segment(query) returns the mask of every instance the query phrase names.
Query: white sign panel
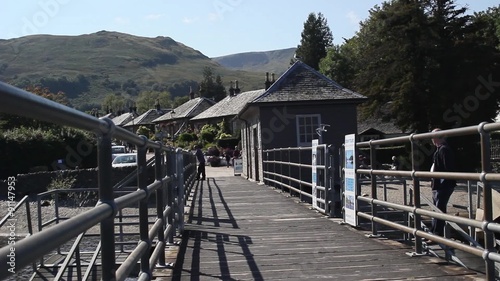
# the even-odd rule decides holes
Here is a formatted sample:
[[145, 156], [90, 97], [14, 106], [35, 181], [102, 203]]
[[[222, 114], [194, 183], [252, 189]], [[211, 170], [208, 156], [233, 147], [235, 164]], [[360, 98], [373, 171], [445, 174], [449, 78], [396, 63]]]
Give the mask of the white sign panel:
[[312, 202], [313, 208], [317, 208], [317, 169], [316, 165], [317, 153], [318, 139], [313, 139], [312, 142]]
[[344, 221], [349, 224], [353, 226], [357, 226], [357, 218], [356, 214], [357, 206], [356, 198], [357, 194], [356, 195], [357, 188], [355, 168], [356, 168], [355, 138], [355, 134], [345, 135], [345, 153], [344, 157], [345, 161], [344, 166], [344, 192], [345, 196], [344, 203]]
[[236, 158], [238, 159], [234, 159], [234, 175], [241, 174], [242, 174], [243, 170], [243, 162], [241, 158]]

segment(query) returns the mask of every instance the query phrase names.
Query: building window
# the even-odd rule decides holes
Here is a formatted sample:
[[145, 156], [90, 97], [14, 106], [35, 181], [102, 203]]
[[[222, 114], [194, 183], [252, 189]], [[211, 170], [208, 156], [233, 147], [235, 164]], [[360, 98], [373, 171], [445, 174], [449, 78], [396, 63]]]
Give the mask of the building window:
[[321, 122], [319, 114], [313, 114], [309, 115], [296, 115], [297, 135], [297, 142], [298, 146], [310, 146], [313, 139], [317, 139], [321, 137], [316, 133], [316, 129], [320, 126]]

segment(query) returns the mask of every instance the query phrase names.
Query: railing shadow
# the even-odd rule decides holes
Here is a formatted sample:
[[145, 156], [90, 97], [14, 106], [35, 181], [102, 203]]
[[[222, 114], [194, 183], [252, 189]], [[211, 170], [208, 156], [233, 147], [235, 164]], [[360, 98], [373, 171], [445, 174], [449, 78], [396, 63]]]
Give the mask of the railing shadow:
[[[203, 280], [203, 277], [217, 278], [223, 280], [240, 280], [231, 276], [230, 255], [244, 256], [249, 271], [252, 275], [252, 280], [263, 280], [263, 277], [251, 251], [250, 246], [253, 242], [251, 237], [244, 235], [235, 235], [225, 232], [217, 232], [218, 228], [223, 230], [224, 226], [230, 225], [232, 229], [239, 229], [238, 224], [227, 201], [225, 200], [223, 191], [217, 183], [217, 179], [209, 177], [208, 181], [200, 181], [197, 186], [197, 190], [192, 201], [196, 203], [196, 212], [191, 215], [188, 221], [172, 275], [172, 280], [179, 280], [187, 278], [182, 275], [190, 275], [190, 280]], [[207, 250], [207, 246], [202, 247], [202, 243], [215, 243], [216, 247], [210, 251], [214, 255], [210, 257], [219, 264], [219, 274], [210, 274], [205, 272], [201, 267], [201, 249]], [[203, 214], [208, 209], [203, 204], [207, 202], [207, 198], [209, 203], [210, 214]], [[184, 268], [184, 263], [191, 261], [189, 268]], [[228, 246], [235, 247], [239, 247], [237, 251], [228, 249]], [[210, 259], [204, 255], [203, 260]], [[215, 202], [219, 199], [220, 203]], [[221, 204], [222, 208], [218, 208]], [[227, 219], [223, 218], [227, 215]]]

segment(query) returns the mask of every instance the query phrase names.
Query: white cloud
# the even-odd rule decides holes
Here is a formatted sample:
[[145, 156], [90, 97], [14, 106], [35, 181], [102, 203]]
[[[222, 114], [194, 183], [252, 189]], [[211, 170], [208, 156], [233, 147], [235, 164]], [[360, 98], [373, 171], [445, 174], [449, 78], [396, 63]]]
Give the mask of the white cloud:
[[149, 14], [151, 15], [146, 15], [145, 18], [147, 20], [155, 21], [156, 20], [160, 20], [158, 19], [162, 18], [163, 15], [161, 14]]
[[351, 11], [348, 13], [347, 13], [346, 17], [348, 18], [351, 23], [357, 25], [361, 21], [360, 18], [355, 12]]
[[210, 13], [208, 16], [208, 20], [214, 22], [214, 21], [218, 21], [221, 17], [220, 14], [216, 13]]
[[130, 20], [127, 18], [120, 17], [116, 17], [115, 16], [114, 21], [116, 24], [125, 25], [130, 23]]
[[191, 24], [197, 21], [199, 19], [195, 18], [190, 18], [186, 17], [183, 19], [183, 23], [187, 24]]

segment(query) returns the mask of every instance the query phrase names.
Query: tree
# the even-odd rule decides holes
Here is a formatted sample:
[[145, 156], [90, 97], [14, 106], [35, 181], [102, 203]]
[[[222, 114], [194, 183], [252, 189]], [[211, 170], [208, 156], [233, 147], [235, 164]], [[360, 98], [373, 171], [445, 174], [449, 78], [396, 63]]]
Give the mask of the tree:
[[420, 1], [401, 0], [383, 3], [382, 7], [375, 6], [370, 12], [370, 17], [363, 22], [353, 41], [357, 46], [352, 48], [362, 52], [352, 52], [357, 63], [353, 89], [369, 97], [369, 102], [362, 107], [365, 115], [378, 116], [388, 120], [392, 120], [403, 130], [414, 132], [425, 132], [434, 127], [448, 128], [476, 124], [483, 121], [490, 121], [495, 117], [498, 100], [498, 93], [484, 91], [477, 94], [476, 89], [479, 85], [493, 81], [499, 67], [497, 51], [477, 35], [479, 26], [473, 23], [470, 17], [464, 15], [465, 9], [457, 9], [453, 0], [432, 0]]
[[188, 101], [189, 101], [189, 97], [185, 96], [177, 96], [179, 97], [175, 97], [172, 104], [172, 108], [175, 108], [179, 106]]
[[139, 112], [144, 112], [150, 109], [155, 109], [158, 101], [161, 107], [166, 107], [172, 105], [172, 100], [169, 92], [163, 91], [164, 92], [150, 91], [143, 91], [138, 96], [136, 101], [136, 105]]
[[105, 97], [101, 107], [104, 111], [111, 110], [116, 114], [125, 108], [125, 102], [123, 96], [120, 95], [122, 94], [110, 94]]
[[[41, 128], [46, 128], [60, 127], [50, 123], [37, 120], [9, 114], [0, 113], [0, 129], [3, 130], [11, 129], [24, 126], [26, 127]], [[44, 87], [29, 85], [25, 87], [26, 91], [66, 106], [70, 106], [70, 103], [65, 93], [63, 92], [52, 93], [47, 87]]]
[[214, 78], [213, 68], [209, 67], [205, 67], [203, 71], [203, 79], [200, 85], [200, 92], [203, 97], [208, 98], [212, 98], [217, 102], [223, 99], [227, 94], [220, 75], [218, 75]]
[[301, 43], [297, 46], [296, 55], [301, 61], [319, 71], [319, 66], [320, 60], [326, 56], [328, 48], [332, 46], [333, 38], [330, 28], [328, 27], [327, 20], [324, 18], [322, 13], [314, 14], [316, 13], [310, 13], [307, 20], [304, 24], [304, 28], [301, 34]]
[[321, 60], [319, 66], [319, 71], [326, 76], [335, 81], [341, 85], [347, 88], [351, 88], [355, 75], [356, 65], [356, 61], [352, 59], [356, 56], [353, 54], [354, 50], [350, 41], [346, 41], [343, 45], [336, 45], [328, 49], [326, 57]]
[[488, 45], [492, 46], [496, 46], [497, 49], [500, 50], [500, 5], [497, 7], [489, 7], [486, 11], [475, 13], [472, 19], [474, 23], [480, 27], [479, 31], [477, 35], [483, 39]]

